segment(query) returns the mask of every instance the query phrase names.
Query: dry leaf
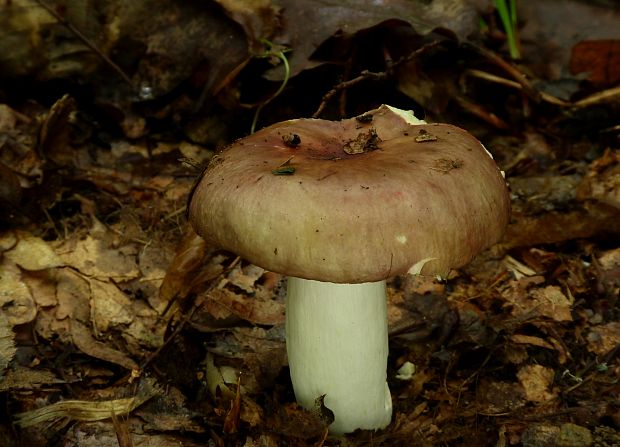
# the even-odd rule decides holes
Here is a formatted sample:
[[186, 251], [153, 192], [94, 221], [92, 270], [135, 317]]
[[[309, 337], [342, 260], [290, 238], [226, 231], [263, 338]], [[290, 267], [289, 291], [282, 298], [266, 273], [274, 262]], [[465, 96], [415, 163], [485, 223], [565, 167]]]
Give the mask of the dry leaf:
[[580, 200], [597, 200], [616, 208], [620, 209], [620, 151], [608, 149], [602, 156], [591, 164], [588, 172], [579, 186], [577, 193]]
[[55, 374], [45, 369], [36, 369], [15, 365], [6, 370], [6, 374], [0, 381], [0, 391], [15, 390], [31, 390], [39, 388], [43, 386], [47, 386], [64, 383], [64, 381], [57, 378]]
[[510, 382], [504, 382], [484, 378], [478, 387], [478, 393], [481, 400], [480, 404], [482, 412], [492, 414], [514, 411], [526, 404], [523, 388], [519, 384]]
[[4, 313], [0, 313], [0, 378], [3, 377], [6, 368], [14, 357], [16, 350], [12, 328], [9, 324], [7, 317]]
[[592, 435], [588, 429], [571, 423], [566, 423], [559, 426], [552, 425], [545, 423], [533, 423], [524, 430], [521, 437], [522, 445], [534, 447], [590, 447], [593, 443], [593, 439]]
[[122, 352], [110, 347], [109, 344], [98, 341], [92, 336], [91, 329], [84, 324], [76, 320], [71, 320], [71, 330], [73, 342], [78, 349], [84, 353], [96, 358], [119, 365], [129, 370], [139, 370], [138, 364]]
[[[564, 294], [558, 286], [549, 286], [542, 288], [537, 288], [527, 291], [516, 285], [515, 288], [506, 291], [502, 294], [506, 300], [512, 307], [511, 314], [515, 316], [525, 316], [530, 318], [540, 316], [547, 317], [555, 321], [572, 321], [572, 317], [571, 313], [572, 303], [570, 299]], [[526, 277], [516, 282], [524, 282]]]
[[543, 2], [520, 2], [518, 10], [519, 22], [524, 24], [519, 31], [523, 54], [527, 56], [529, 62], [528, 66], [539, 76], [549, 79], [560, 79], [565, 78], [569, 68], [569, 61], [573, 47], [585, 38], [589, 40], [618, 39], [618, 22], [620, 15], [617, 9], [603, 3], [593, 2], [585, 2], [578, 0], [547, 0]]
[[541, 365], [528, 365], [520, 368], [517, 374], [519, 381], [523, 387], [527, 400], [533, 402], [545, 402], [555, 398], [557, 395], [557, 391], [550, 389], [554, 379], [555, 373], [551, 368], [548, 368]]
[[166, 388], [165, 392], [155, 397], [149, 402], [136, 410], [136, 414], [140, 419], [140, 423], [144, 430], [149, 433], [162, 432], [181, 432], [204, 433], [206, 428], [201, 425], [200, 421], [195, 418], [195, 412], [187, 408], [187, 398], [176, 388], [166, 383]]
[[75, 152], [71, 146], [71, 131], [70, 116], [76, 112], [77, 106], [76, 102], [69, 94], [65, 94], [53, 104], [39, 129], [39, 133], [37, 143], [37, 150], [46, 158], [61, 166], [70, 166], [73, 162], [75, 156]]
[[270, 0], [216, 0], [224, 9], [229, 16], [242, 26], [247, 37], [250, 50], [255, 53], [262, 48], [261, 40], [270, 38], [279, 25], [278, 14], [279, 16], [279, 8]]
[[[188, 226], [178, 247], [176, 253], [171, 261], [159, 290], [159, 302], [155, 308], [159, 310], [166, 307], [168, 302], [176, 296], [182, 299], [188, 294], [193, 284], [192, 277], [196, 276], [197, 270], [206, 263], [205, 258], [209, 252], [208, 247], [204, 239], [197, 235], [192, 228]], [[221, 266], [213, 272], [213, 278], [222, 271]]]
[[601, 356], [606, 354], [620, 344], [620, 322], [611, 322], [606, 324], [592, 327], [590, 331], [587, 335], [588, 347], [589, 351]]
[[58, 304], [56, 311], [56, 318], [62, 320], [69, 317], [72, 319], [78, 319], [82, 321], [90, 321], [90, 301], [91, 293], [88, 281], [84, 277], [69, 269], [62, 269], [57, 272], [57, 286], [56, 293]]
[[[47, 269], [64, 265], [62, 261], [50, 246], [43, 239], [36, 237], [24, 232], [15, 232], [17, 239], [16, 245], [11, 249], [4, 252], [4, 256], [11, 260], [25, 270], [35, 271]], [[14, 234], [5, 234], [2, 238], [6, 238], [13, 239]], [[0, 242], [1, 246], [5, 244]]]
[[37, 309], [31, 293], [26, 284], [22, 281], [20, 269], [8, 259], [4, 259], [0, 264], [0, 308], [6, 317], [9, 325], [13, 326], [30, 322], [36, 317]]
[[216, 318], [222, 319], [234, 315], [253, 324], [268, 325], [274, 325], [284, 323], [285, 306], [284, 302], [275, 300], [270, 294], [263, 294], [257, 293], [254, 297], [239, 295], [227, 289], [221, 289], [217, 288], [212, 290], [208, 294], [208, 300], [206, 306], [210, 314]]
[[570, 70], [572, 74], [586, 73], [590, 81], [598, 87], [612, 86], [620, 80], [620, 40], [605, 39], [603, 40], [585, 40], [578, 43], [571, 49]]
[[132, 303], [132, 307], [131, 312], [134, 320], [126, 327], [122, 328], [122, 337], [128, 344], [127, 349], [133, 354], [138, 356], [144, 354], [144, 348], [155, 349], [162, 346], [167, 328], [166, 320], [161, 318], [159, 314], [144, 302], [138, 301]]
[[265, 270], [257, 266], [250, 264], [243, 266], [239, 263], [229, 272], [226, 278], [230, 283], [247, 293], [254, 293], [258, 279], [264, 274]]
[[139, 277], [140, 273], [135, 261], [135, 256], [131, 255], [125, 254], [119, 249], [110, 248], [99, 238], [89, 235], [81, 240], [70, 239], [66, 241], [56, 250], [64, 263], [78, 270], [84, 274], [104, 281], [111, 279], [118, 281], [125, 281]]
[[539, 337], [520, 334], [513, 334], [510, 336], [510, 340], [518, 344], [524, 344], [542, 347], [548, 349], [554, 349], [553, 345], [552, 345], [543, 339]]
[[95, 332], [97, 335], [100, 331], [105, 332], [111, 327], [123, 324], [130, 324], [133, 320], [133, 316], [131, 310], [131, 302], [124, 293], [121, 292], [115, 284], [108, 282], [95, 279], [89, 279], [91, 294], [91, 316]]
[[56, 289], [56, 270], [49, 270], [51, 271], [31, 272], [22, 272], [22, 279], [31, 291], [36, 304], [40, 308], [53, 306], [57, 304]]
[[138, 286], [140, 291], [143, 293], [151, 307], [160, 313], [163, 313], [169, 301], [162, 302], [159, 291], [164, 279], [168, 267], [173, 254], [169, 246], [161, 242], [155, 241], [139, 251], [138, 263], [141, 274]]
[[[305, 69], [313, 66], [312, 55], [321, 44], [334, 35], [347, 39], [357, 33], [395, 19], [409, 24], [418, 35], [426, 35], [438, 28], [451, 31], [459, 38], [465, 38], [476, 29], [477, 12], [473, 6], [461, 0], [436, 0], [432, 2], [404, 0], [378, 3], [369, 1], [342, 0], [336, 3], [313, 0], [295, 1], [287, 0], [279, 3], [282, 7], [282, 37], [276, 35], [276, 40], [285, 42], [294, 50], [289, 57], [290, 73], [294, 75]], [[281, 79], [281, 71], [273, 71], [273, 77]], [[392, 23], [396, 27], [403, 28], [403, 23]], [[401, 47], [406, 43], [400, 41]]]

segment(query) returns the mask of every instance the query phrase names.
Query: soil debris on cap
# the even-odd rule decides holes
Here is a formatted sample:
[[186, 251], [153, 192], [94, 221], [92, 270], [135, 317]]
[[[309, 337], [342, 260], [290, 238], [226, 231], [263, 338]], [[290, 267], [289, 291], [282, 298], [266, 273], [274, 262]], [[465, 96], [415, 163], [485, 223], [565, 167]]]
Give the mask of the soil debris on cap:
[[433, 135], [426, 130], [424, 129], [420, 129], [419, 132], [418, 136], [415, 137], [415, 141], [418, 142], [424, 142], [437, 141], [437, 137]]
[[381, 141], [375, 129], [371, 128], [366, 132], [360, 132], [356, 138], [352, 140], [346, 142], [343, 147], [344, 152], [350, 155], [354, 155], [363, 153], [375, 150], [379, 148], [378, 145]]

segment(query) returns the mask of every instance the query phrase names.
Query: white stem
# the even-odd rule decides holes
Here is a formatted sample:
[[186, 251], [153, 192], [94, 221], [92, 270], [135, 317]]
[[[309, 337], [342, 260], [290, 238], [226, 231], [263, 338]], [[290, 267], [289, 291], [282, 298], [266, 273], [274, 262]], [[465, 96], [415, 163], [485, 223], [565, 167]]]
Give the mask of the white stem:
[[297, 400], [305, 409], [317, 410], [317, 399], [325, 394], [324, 405], [334, 413], [335, 419], [329, 430], [334, 434], [347, 433], [359, 429], [382, 429], [390, 423], [392, 410], [391, 398], [386, 379], [388, 348], [386, 291], [385, 281], [359, 284], [337, 284], [290, 277], [288, 283], [288, 291], [286, 317], [286, 332], [287, 348], [291, 377]]

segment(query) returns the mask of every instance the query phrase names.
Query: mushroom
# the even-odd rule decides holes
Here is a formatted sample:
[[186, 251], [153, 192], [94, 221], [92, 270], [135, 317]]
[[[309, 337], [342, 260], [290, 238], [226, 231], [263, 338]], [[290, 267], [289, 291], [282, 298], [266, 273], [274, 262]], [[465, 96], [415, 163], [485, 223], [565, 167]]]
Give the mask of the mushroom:
[[236, 253], [259, 266], [288, 276], [286, 335], [291, 378], [297, 400], [304, 408], [317, 410], [322, 404], [335, 414], [329, 430], [336, 435], [359, 429], [382, 429], [391, 422], [392, 404], [386, 376], [388, 349], [386, 278], [409, 273], [446, 277], [450, 269], [465, 265], [478, 253], [500, 239], [509, 220], [509, 197], [503, 174], [480, 142], [464, 130], [448, 124], [429, 124], [415, 118], [412, 113], [384, 105], [359, 117], [336, 122], [316, 119], [296, 119], [275, 124], [232, 144], [212, 160], [193, 192], [189, 207], [189, 219], [195, 230], [210, 243]]

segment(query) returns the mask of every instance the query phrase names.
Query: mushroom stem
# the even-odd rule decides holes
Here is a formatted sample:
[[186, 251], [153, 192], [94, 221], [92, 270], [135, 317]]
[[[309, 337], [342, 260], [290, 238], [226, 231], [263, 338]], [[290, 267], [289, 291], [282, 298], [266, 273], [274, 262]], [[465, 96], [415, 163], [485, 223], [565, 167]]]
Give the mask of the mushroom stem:
[[290, 277], [288, 281], [288, 289], [286, 321], [286, 339], [291, 378], [297, 400], [304, 408], [316, 411], [320, 404], [319, 398], [324, 395], [323, 404], [334, 413], [335, 419], [329, 428], [332, 434], [348, 433], [358, 429], [382, 429], [390, 423], [392, 410], [391, 396], [386, 380], [388, 344], [386, 289], [385, 281], [356, 284], [337, 284]]

